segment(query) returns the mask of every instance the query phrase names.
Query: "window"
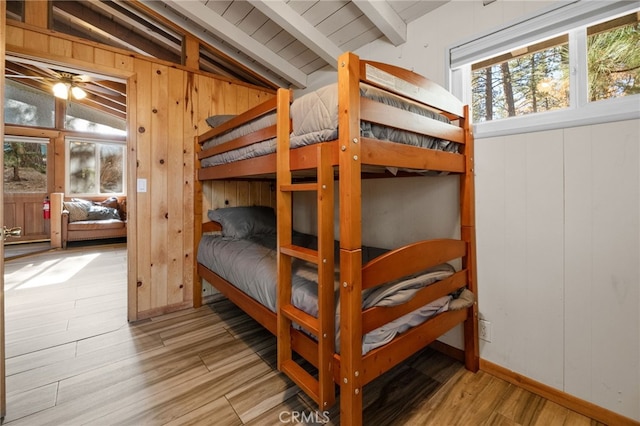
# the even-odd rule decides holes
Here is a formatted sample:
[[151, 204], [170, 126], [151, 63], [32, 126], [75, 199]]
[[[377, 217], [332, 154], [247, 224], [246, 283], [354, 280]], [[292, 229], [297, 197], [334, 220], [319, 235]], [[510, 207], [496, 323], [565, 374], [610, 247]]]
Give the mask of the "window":
[[9, 79], [5, 77], [4, 120], [6, 124], [13, 124], [18, 125], [54, 128], [54, 118], [55, 102], [52, 94], [48, 94], [36, 89]]
[[564, 35], [551, 40], [522, 48], [472, 65], [472, 101], [474, 122], [479, 122], [565, 108], [569, 107], [569, 60], [568, 37]]
[[125, 189], [125, 145], [121, 143], [113, 143], [74, 138], [67, 138], [67, 180], [66, 184], [67, 192], [74, 195], [81, 195], [123, 194]]
[[65, 120], [65, 129], [81, 132], [94, 133], [105, 135], [111, 135], [126, 136], [126, 120], [118, 118], [114, 116], [98, 110], [82, 105], [78, 103], [69, 101], [67, 104]]
[[4, 136], [4, 192], [9, 193], [47, 193], [47, 155], [48, 139], [32, 138], [13, 136]]
[[476, 136], [484, 137], [543, 130], [627, 119], [640, 118], [640, 10], [637, 3], [620, 1], [610, 2], [577, 1], [560, 5], [556, 4], [525, 20], [450, 48], [450, 89], [465, 102], [471, 104]]

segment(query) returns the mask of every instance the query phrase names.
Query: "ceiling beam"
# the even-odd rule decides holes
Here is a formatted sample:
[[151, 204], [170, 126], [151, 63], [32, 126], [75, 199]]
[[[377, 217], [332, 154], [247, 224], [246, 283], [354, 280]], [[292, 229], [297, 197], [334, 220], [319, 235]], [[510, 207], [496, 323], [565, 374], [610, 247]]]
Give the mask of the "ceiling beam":
[[[185, 16], [198, 26], [192, 26], [186, 19], [180, 22], [181, 26], [201, 38], [211, 41], [211, 38], [206, 36], [207, 31], [242, 52], [251, 52], [252, 57], [259, 63], [285, 79], [295, 86], [301, 88], [305, 88], [307, 84], [307, 75], [295, 67], [259, 42], [242, 31], [199, 1], [189, 1], [165, 0], [163, 3], [169, 6]], [[171, 20], [177, 20], [176, 16], [165, 16], [169, 11], [156, 1], [145, 0], [140, 2]], [[206, 32], [202, 29], [206, 27]]]
[[[164, 40], [156, 39], [151, 41], [137, 33], [133, 30], [134, 24], [127, 28], [119, 24], [114, 20], [104, 16], [85, 6], [80, 2], [56, 1], [54, 4], [54, 13], [59, 14], [78, 28], [82, 28], [86, 32], [97, 34], [104, 38], [109, 39], [121, 46], [133, 51], [176, 63], [180, 63], [180, 46], [173, 45]], [[158, 46], [161, 42], [162, 46]]]
[[407, 27], [404, 21], [386, 1], [374, 0], [353, 0], [353, 3], [366, 15], [368, 19], [372, 21], [389, 40], [395, 47], [405, 43], [407, 39]]
[[277, 24], [334, 68], [337, 68], [337, 61], [339, 56], [343, 53], [342, 50], [282, 0], [246, 0], [253, 6]]
[[[130, 0], [126, 2], [117, 1], [118, 5], [137, 15], [144, 16], [148, 20], [155, 22], [178, 34], [183, 38], [188, 34], [197, 37], [203, 49], [201, 53], [201, 70], [241, 80], [264, 87], [270, 88], [274, 90], [287, 84], [283, 79], [274, 80], [266, 77], [262, 69], [258, 69], [253, 62], [238, 57], [237, 52], [231, 50], [231, 46], [224, 46], [227, 50], [220, 46], [214, 46], [210, 38], [189, 30], [188, 25], [180, 25], [176, 22], [184, 21], [175, 12], [167, 8], [163, 4], [152, 7], [143, 3], [144, 0]], [[203, 58], [206, 54], [207, 58]]]

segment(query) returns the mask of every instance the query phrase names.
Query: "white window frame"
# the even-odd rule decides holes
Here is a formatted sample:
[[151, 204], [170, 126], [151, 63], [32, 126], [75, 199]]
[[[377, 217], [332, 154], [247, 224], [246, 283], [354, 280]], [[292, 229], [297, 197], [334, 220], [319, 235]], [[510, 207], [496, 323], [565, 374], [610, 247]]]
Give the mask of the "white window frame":
[[[125, 196], [127, 187], [127, 147], [125, 142], [121, 142], [108, 140], [103, 140], [95, 138], [89, 138], [73, 136], [67, 136], [65, 139], [65, 192], [69, 192], [68, 196], [79, 197], [89, 197], [114, 196]], [[69, 191], [70, 185], [70, 146], [72, 142], [87, 142], [104, 145], [114, 145], [123, 147], [123, 188], [123, 192], [117, 193], [101, 193], [97, 192], [91, 193], [75, 193], [71, 194]]]
[[446, 54], [448, 84], [451, 91], [465, 103], [472, 104], [471, 64], [528, 45], [564, 34], [569, 34], [570, 88], [570, 106], [564, 109], [537, 113], [483, 122], [474, 124], [474, 133], [477, 138], [500, 136], [634, 119], [640, 119], [640, 95], [633, 95], [591, 102], [588, 101], [587, 66], [585, 53], [587, 42], [586, 30], [589, 26], [616, 18], [638, 10], [638, 2], [618, 1], [601, 1], [580, 0], [567, 3], [555, 4], [533, 15], [471, 39], [463, 41], [448, 48]]

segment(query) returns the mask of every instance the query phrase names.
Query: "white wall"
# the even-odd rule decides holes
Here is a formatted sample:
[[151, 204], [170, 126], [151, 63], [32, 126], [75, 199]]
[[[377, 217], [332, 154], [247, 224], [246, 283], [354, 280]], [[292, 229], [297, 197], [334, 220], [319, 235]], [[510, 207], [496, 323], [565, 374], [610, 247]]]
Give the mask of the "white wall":
[[[476, 140], [477, 227], [479, 304], [481, 315], [492, 324], [492, 342], [481, 342], [480, 353], [482, 358], [577, 397], [636, 420], [640, 419], [640, 224], [640, 120]], [[481, 1], [454, 1], [408, 26], [408, 42], [396, 48], [380, 39], [357, 52], [363, 58], [393, 63], [418, 72], [441, 84], [445, 83], [445, 50], [453, 43], [509, 22], [547, 6], [549, 2], [500, 0], [484, 8]], [[367, 195], [385, 197], [395, 203], [404, 200], [401, 219], [385, 211], [366, 209], [364, 221], [379, 220], [374, 227], [365, 228], [365, 239], [384, 245], [385, 237], [398, 244], [414, 240], [413, 236], [437, 233], [430, 221], [439, 215], [423, 213], [433, 208], [433, 198], [427, 196], [426, 188], [433, 186], [415, 178], [400, 184], [409, 195], [403, 198], [397, 186], [374, 181], [365, 183]], [[334, 77], [318, 72], [310, 86], [315, 88]]]

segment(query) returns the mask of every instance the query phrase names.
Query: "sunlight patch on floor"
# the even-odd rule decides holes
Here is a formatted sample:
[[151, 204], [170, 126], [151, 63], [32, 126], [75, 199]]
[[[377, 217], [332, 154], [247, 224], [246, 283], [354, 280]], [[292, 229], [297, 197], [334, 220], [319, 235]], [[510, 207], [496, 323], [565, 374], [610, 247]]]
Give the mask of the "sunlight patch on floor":
[[29, 263], [14, 272], [5, 275], [5, 290], [20, 290], [59, 284], [63, 284], [84, 268], [92, 261], [101, 255], [99, 253], [91, 253], [59, 259], [51, 260], [38, 263]]

